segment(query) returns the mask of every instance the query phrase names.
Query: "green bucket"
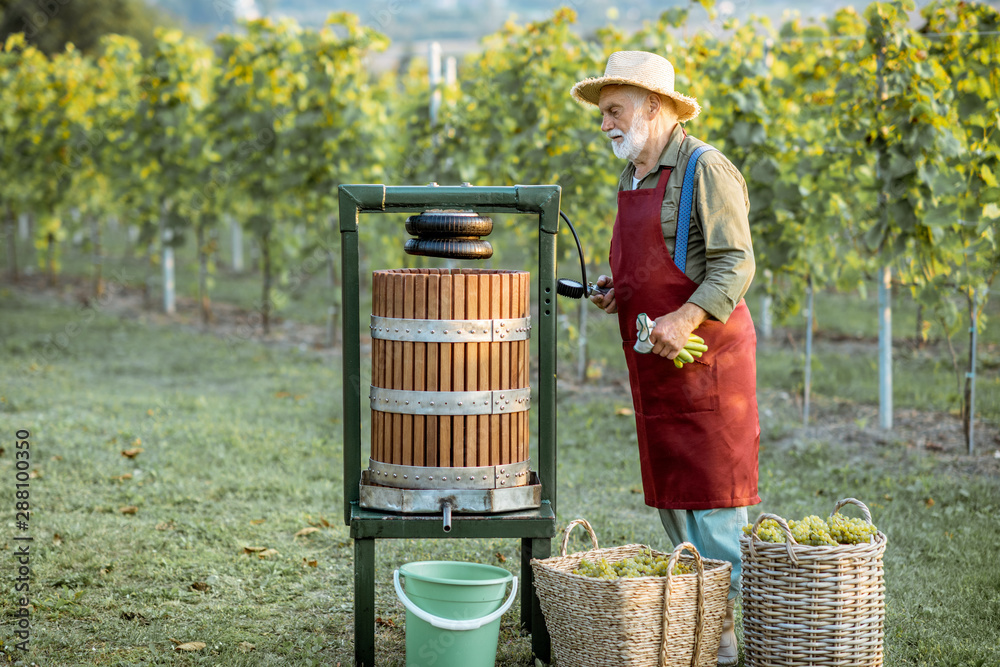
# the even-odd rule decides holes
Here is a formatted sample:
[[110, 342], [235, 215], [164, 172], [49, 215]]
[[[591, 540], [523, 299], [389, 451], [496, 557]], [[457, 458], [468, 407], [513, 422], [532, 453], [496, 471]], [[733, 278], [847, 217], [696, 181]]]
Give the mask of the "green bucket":
[[[444, 561], [426, 561], [404, 564], [393, 574], [396, 593], [406, 609], [406, 667], [494, 667], [501, 617], [512, 605], [517, 589], [517, 577], [499, 567], [475, 563]], [[505, 602], [505, 592], [508, 582], [512, 582], [511, 591]], [[400, 574], [405, 578], [406, 591], [400, 583]]]

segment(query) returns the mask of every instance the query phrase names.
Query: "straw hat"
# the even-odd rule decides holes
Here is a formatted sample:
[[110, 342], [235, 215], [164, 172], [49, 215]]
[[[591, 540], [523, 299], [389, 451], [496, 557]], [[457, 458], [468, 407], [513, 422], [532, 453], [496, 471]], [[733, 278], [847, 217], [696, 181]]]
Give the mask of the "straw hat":
[[575, 99], [596, 106], [599, 102], [601, 89], [607, 85], [633, 85], [668, 97], [674, 101], [678, 115], [678, 121], [686, 121], [694, 118], [700, 113], [700, 107], [695, 98], [689, 97], [674, 91], [674, 70], [670, 62], [657, 54], [640, 51], [621, 51], [610, 54], [603, 77], [586, 79], [576, 84], [571, 92]]

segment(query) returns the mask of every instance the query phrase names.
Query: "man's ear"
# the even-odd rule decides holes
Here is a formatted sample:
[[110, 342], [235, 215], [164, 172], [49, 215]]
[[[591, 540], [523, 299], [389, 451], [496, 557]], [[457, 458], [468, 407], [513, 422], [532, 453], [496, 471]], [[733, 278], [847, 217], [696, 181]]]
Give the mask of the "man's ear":
[[655, 93], [650, 93], [647, 97], [644, 104], [644, 109], [651, 117], [655, 117], [660, 111], [663, 105], [659, 95]]

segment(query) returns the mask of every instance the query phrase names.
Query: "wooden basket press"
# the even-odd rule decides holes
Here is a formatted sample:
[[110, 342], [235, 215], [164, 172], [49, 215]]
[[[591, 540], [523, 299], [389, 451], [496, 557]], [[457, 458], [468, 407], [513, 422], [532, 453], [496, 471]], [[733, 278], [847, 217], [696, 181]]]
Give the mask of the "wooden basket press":
[[[483, 467], [525, 462], [529, 456], [528, 386], [529, 382], [529, 276], [528, 272], [461, 269], [400, 269], [373, 272], [371, 460], [401, 466], [450, 467]], [[454, 411], [460, 392], [490, 392], [495, 408], [491, 414], [476, 414], [470, 400], [461, 410], [474, 414], [413, 414], [414, 402], [420, 402], [422, 409], [439, 411], [446, 400]], [[474, 342], [459, 342], [464, 334], [475, 331]], [[492, 330], [489, 340], [482, 340], [486, 327]], [[420, 341], [398, 340], [416, 336]], [[528, 483], [525, 475], [516, 484]], [[442, 398], [441, 392], [455, 392]], [[428, 407], [436, 399], [437, 407]]]

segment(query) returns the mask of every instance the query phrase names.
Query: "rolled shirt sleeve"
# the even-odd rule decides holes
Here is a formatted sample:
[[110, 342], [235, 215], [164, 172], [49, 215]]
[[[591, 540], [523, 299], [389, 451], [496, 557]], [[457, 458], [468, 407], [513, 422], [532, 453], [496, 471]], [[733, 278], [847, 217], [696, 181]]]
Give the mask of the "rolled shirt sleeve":
[[749, 225], [749, 200], [745, 181], [739, 171], [721, 153], [709, 152], [702, 156], [695, 173], [695, 215], [692, 222], [700, 227], [705, 246], [705, 277], [688, 301], [704, 309], [711, 317], [725, 323], [748, 290], [755, 273], [755, 263]]

